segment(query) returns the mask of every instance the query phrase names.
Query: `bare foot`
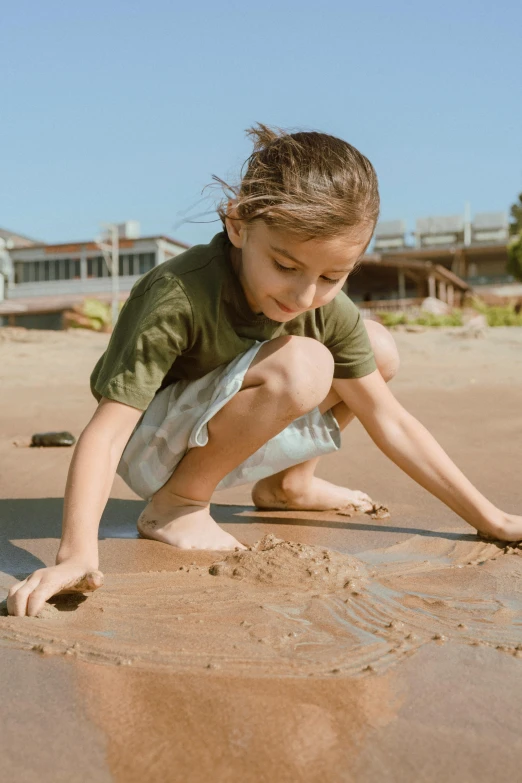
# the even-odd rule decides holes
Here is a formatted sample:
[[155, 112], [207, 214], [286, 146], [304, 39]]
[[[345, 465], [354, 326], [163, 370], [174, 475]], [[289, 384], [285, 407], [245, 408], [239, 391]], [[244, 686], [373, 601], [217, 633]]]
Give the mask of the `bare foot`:
[[141, 514], [137, 523], [138, 531], [141, 537], [152, 539], [183, 549], [232, 550], [236, 548], [245, 549], [243, 545], [231, 535], [223, 530], [211, 517], [208, 505], [176, 505], [171, 501], [159, 500], [154, 496]]
[[259, 509], [282, 510], [334, 510], [339, 512], [348, 511], [363, 513], [378, 513], [381, 517], [387, 515], [387, 509], [377, 504], [364, 492], [335, 485], [329, 482], [314, 476], [307, 486], [301, 486], [297, 489], [283, 489], [278, 478], [274, 476], [259, 480], [253, 488], [252, 497], [255, 504]]

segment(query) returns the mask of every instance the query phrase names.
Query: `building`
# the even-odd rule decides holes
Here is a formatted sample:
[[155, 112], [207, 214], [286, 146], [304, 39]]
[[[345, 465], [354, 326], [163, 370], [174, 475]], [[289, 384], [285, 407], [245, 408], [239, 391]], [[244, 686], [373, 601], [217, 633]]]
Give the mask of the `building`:
[[398, 300], [417, 300], [432, 295], [451, 304], [459, 304], [465, 294], [472, 291], [487, 298], [508, 298], [522, 295], [522, 285], [518, 285], [506, 272], [509, 225], [507, 212], [494, 213], [478, 213], [472, 220], [463, 215], [458, 215], [423, 218], [417, 220], [412, 244], [407, 234], [405, 222], [401, 220], [379, 222], [375, 230], [374, 252], [366, 255], [358, 272], [349, 279], [348, 290], [354, 301], [365, 301], [371, 309], [380, 301], [386, 303]]
[[[522, 286], [506, 274], [509, 226], [507, 213], [478, 213], [472, 220], [464, 215], [437, 216], [417, 219], [414, 233], [408, 236], [405, 221], [399, 220], [378, 222], [375, 233], [373, 252], [367, 253], [357, 271], [348, 278], [346, 289], [351, 298], [366, 310], [395, 309], [419, 305], [427, 296], [439, 298], [451, 306], [459, 306], [467, 294], [474, 292], [492, 301], [522, 299]], [[99, 246], [92, 241], [49, 245], [0, 228], [0, 324], [59, 328], [61, 313], [88, 297], [109, 301], [111, 297], [111, 281], [108, 267]], [[151, 269], [185, 250], [188, 245], [164, 235], [140, 237], [138, 222], [129, 221], [119, 226], [119, 287], [121, 299], [125, 299], [138, 278]]]
[[[9, 273], [4, 272], [4, 302], [0, 301], [0, 319], [12, 325], [31, 326], [35, 324], [35, 315], [40, 316], [61, 313], [86, 298], [91, 297], [109, 301], [111, 294], [111, 280], [109, 270], [99, 245], [92, 241], [52, 244], [46, 244], [11, 234], [2, 229], [3, 251], [8, 253], [10, 264]], [[187, 249], [187, 244], [163, 235], [140, 237], [138, 224], [133, 220], [119, 226], [119, 287], [121, 298], [125, 299], [138, 278], [151, 269]], [[47, 327], [58, 322], [57, 318], [40, 319], [36, 321]]]
[[365, 254], [361, 264], [355, 272], [349, 276], [345, 289], [354, 302], [363, 304], [366, 309], [392, 310], [420, 304], [426, 297], [439, 298], [451, 307], [461, 305], [465, 296], [472, 292], [472, 286], [443, 265], [430, 260], [419, 259], [416, 255], [409, 257], [389, 257], [385, 254]]
[[[91, 295], [102, 292], [110, 292], [110, 273], [101, 251], [96, 242], [84, 242], [50, 244], [35, 244], [24, 247], [16, 247], [9, 250], [15, 276], [6, 298], [17, 299], [35, 296], [58, 295], [76, 293]], [[185, 250], [189, 246], [167, 236], [129, 237], [124, 235], [119, 237], [119, 289], [128, 292], [139, 277], [154, 267]]]

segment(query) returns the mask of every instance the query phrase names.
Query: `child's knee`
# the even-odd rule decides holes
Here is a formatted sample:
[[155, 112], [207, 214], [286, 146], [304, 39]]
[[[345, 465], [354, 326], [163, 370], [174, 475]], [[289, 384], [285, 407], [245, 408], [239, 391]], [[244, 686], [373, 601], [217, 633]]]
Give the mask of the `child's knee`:
[[365, 319], [364, 323], [368, 333], [378, 369], [386, 382], [390, 381], [397, 373], [400, 366], [400, 358], [396, 343], [390, 331], [382, 325], [375, 321]]
[[331, 387], [334, 369], [334, 362], [331, 352], [320, 342], [311, 338], [296, 336], [288, 336], [281, 338], [281, 347], [273, 355], [274, 360], [271, 367], [271, 381], [277, 388], [278, 392], [283, 394], [295, 401], [297, 405], [302, 405], [311, 409], [320, 403], [327, 395]]

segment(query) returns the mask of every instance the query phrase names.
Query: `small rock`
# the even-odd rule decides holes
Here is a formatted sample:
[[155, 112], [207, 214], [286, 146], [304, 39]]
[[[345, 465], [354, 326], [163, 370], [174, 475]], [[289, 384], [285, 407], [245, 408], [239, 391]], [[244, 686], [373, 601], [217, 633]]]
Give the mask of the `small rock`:
[[31, 447], [62, 447], [71, 446], [76, 443], [75, 437], [70, 433], [66, 431], [56, 432], [37, 433], [32, 435], [31, 442]]
[[421, 333], [426, 331], [427, 329], [426, 327], [418, 324], [407, 324], [403, 327], [405, 331], [411, 333]]
[[37, 644], [33, 645], [32, 649], [41, 653], [44, 655], [49, 655], [54, 654], [55, 650], [54, 649], [51, 645], [45, 644], [39, 643], [41, 644]]
[[423, 300], [421, 306], [421, 310], [424, 312], [436, 315], [442, 315], [447, 314], [451, 311], [449, 305], [441, 300], [434, 297], [428, 297]]

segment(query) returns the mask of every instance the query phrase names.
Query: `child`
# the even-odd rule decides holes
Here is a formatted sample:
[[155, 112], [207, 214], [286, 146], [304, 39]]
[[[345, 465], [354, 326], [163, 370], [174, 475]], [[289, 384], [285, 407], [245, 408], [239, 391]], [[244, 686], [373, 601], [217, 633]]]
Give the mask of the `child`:
[[356, 415], [380, 449], [404, 471], [483, 534], [507, 541], [522, 538], [522, 517], [501, 512], [471, 485], [422, 425], [403, 409], [385, 385], [399, 367], [394, 338], [377, 323], [363, 322], [356, 308], [341, 290], [369, 244], [379, 212], [378, 182], [370, 161], [339, 138], [313, 132], [286, 134], [261, 125], [249, 131], [255, 145], [235, 197], [218, 208], [225, 229], [207, 245], [196, 246], [150, 271], [136, 283], [122, 311], [108, 347], [92, 373], [91, 388], [99, 403], [73, 454], [65, 493], [63, 533], [55, 566], [39, 570], [9, 590], [9, 613], [34, 616], [50, 596], [61, 591], [90, 591], [102, 585], [103, 577], [98, 570], [97, 528], [116, 470], [139, 495], [149, 501], [138, 521], [139, 534], [184, 549], [231, 549], [243, 545], [216, 524], [208, 509], [215, 489], [256, 480], [252, 497], [257, 507], [275, 509], [338, 509], [353, 503], [367, 510], [372, 504], [367, 495], [334, 486], [313, 476], [319, 456], [339, 448], [341, 431]]

